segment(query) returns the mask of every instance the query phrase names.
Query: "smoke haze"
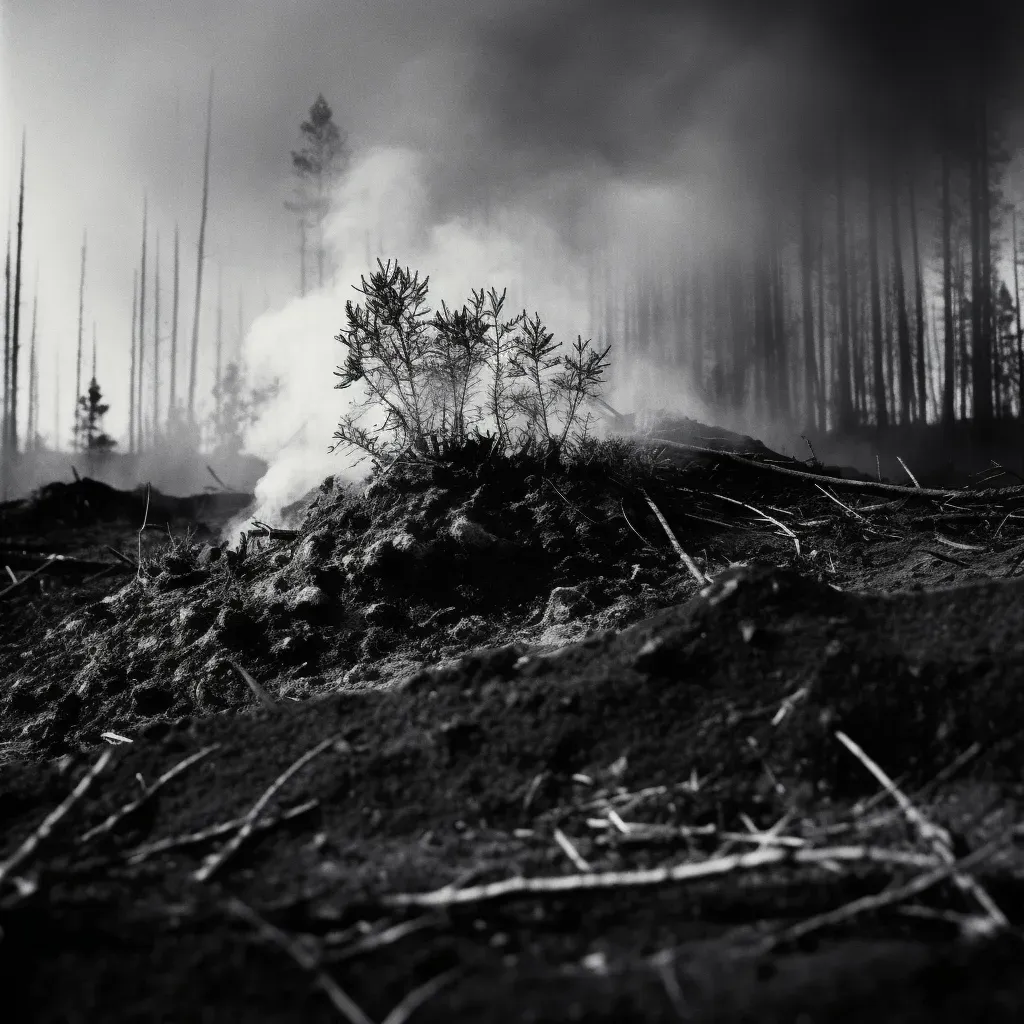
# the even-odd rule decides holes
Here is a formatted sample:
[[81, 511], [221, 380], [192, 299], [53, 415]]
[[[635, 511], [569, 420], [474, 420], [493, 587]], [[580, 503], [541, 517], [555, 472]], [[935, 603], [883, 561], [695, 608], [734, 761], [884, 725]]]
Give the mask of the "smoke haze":
[[[256, 0], [252, 3], [134, 0], [7, 0], [2, 15], [4, 77], [0, 174], [8, 199], [14, 195], [22, 129], [28, 137], [26, 268], [40, 267], [41, 429], [52, 434], [54, 387], [47, 368], [60, 364], [61, 442], [70, 437], [80, 242], [87, 229], [86, 328], [98, 322], [100, 380], [112, 405], [107, 430], [125, 438], [132, 275], [141, 243], [142, 197], [148, 196], [152, 246], [160, 233], [162, 288], [169, 294], [171, 238], [176, 221], [182, 232], [182, 325], [191, 325], [207, 75], [215, 69], [210, 213], [201, 341], [200, 394], [209, 405], [217, 272], [225, 278], [228, 353], [243, 339], [246, 362], [257, 379], [279, 378], [282, 390], [251, 432], [250, 448], [274, 463], [259, 495], [268, 516], [332, 471], [356, 472], [341, 454], [325, 453], [347, 395], [333, 389], [346, 298], [377, 257], [396, 258], [431, 277], [431, 305], [461, 303], [473, 287], [509, 286], [509, 311], [538, 310], [563, 342], [594, 331], [594, 295], [642, 259], [669, 272], [679, 261], [739, 249], [767, 211], [785, 210], [809, 173], [820, 192], [830, 188], [837, 124], [914, 170], [940, 128], [943, 95], [959, 103], [983, 66], [1012, 152], [1020, 143], [1022, 4], [980, 0], [954, 16], [930, 1], [707, 0]], [[291, 186], [289, 155], [311, 102], [322, 91], [355, 156], [325, 228], [338, 273], [332, 286], [298, 299], [298, 229], [283, 205]], [[698, 416], [703, 408], [684, 376], [668, 377], [656, 361], [616, 367], [616, 400], [628, 407], [643, 399]], [[889, 132], [888, 114], [898, 114], [900, 132]]]

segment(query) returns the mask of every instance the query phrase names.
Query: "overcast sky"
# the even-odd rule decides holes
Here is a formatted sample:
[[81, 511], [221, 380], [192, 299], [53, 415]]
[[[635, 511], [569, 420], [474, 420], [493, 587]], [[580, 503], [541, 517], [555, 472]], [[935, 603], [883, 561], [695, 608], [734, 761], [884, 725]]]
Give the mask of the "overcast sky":
[[[86, 335], [97, 322], [101, 381], [115, 400], [126, 384], [133, 272], [139, 255], [143, 195], [149, 197], [151, 250], [159, 230], [164, 312], [169, 310], [171, 237], [177, 221], [182, 239], [183, 322], [190, 323], [198, 224], [207, 79], [215, 68], [211, 197], [204, 304], [210, 311], [223, 273], [228, 351], [236, 338], [240, 294], [250, 321], [268, 305], [280, 311], [299, 287], [296, 226], [282, 204], [290, 185], [289, 151], [298, 144], [298, 127], [318, 92], [325, 94], [358, 157], [397, 145], [417, 158], [430, 223], [446, 223], [486, 195], [523, 199], [520, 209], [557, 210], [573, 241], [585, 245], [588, 207], [594, 195], [621, 196], [624, 182], [632, 191], [622, 205], [643, 231], [689, 217], [691, 232], [730, 230], [726, 218], [712, 216], [721, 193], [750, 189], [754, 170], [786, 183], [817, 101], [838, 92], [857, 98], [874, 88], [894, 109], [913, 102], [916, 123], [926, 124], [936, 69], [956, 67], [965, 28], [926, 0], [834, 0], [257, 0], [3, 0], [0, 174], [4, 197], [14, 202], [21, 129], [27, 130], [25, 324], [38, 270], [43, 433], [52, 433], [52, 368], [59, 357], [64, 441], [69, 433], [80, 248], [87, 230]], [[1019, 2], [978, 0], [972, 9], [991, 30], [982, 43], [998, 76], [1019, 64]], [[317, 312], [318, 331], [342, 327], [338, 297]], [[404, 158], [365, 169], [362, 181], [370, 190], [382, 167], [408, 167]], [[108, 429], [123, 431], [126, 412], [115, 403]], [[395, 197], [373, 215], [395, 221]], [[398, 177], [390, 185], [399, 195], [411, 179]]]

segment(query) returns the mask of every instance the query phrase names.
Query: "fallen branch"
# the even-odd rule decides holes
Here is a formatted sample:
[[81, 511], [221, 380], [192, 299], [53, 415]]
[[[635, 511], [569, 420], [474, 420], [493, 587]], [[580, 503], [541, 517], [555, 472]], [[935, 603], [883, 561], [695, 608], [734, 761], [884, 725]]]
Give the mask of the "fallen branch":
[[261, 705], [267, 710], [276, 711], [282, 707], [254, 677], [235, 661], [229, 659], [229, 663], [243, 679], [252, 691]]
[[371, 1019], [328, 974], [320, 969], [316, 954], [308, 950], [290, 936], [263, 918], [247, 904], [236, 897], [229, 897], [224, 904], [225, 909], [232, 915], [252, 925], [259, 936], [271, 942], [286, 953], [299, 967], [311, 974], [315, 985], [323, 991], [337, 1011], [351, 1024], [374, 1024]]
[[237, 832], [223, 847], [210, 855], [193, 875], [194, 880], [201, 883], [206, 881], [225, 864], [228, 859], [239, 849], [255, 829], [260, 815], [266, 806], [286, 783], [307, 764], [338, 742], [338, 737], [328, 737], [301, 756], [276, 778], [260, 797], [245, 816]]
[[989, 488], [973, 491], [907, 487], [903, 485], [834, 477], [747, 458], [728, 451], [692, 445], [660, 438], [644, 439], [645, 443], [660, 444], [705, 455], [728, 459], [749, 467], [778, 473], [796, 478], [867, 493], [890, 494], [947, 500], [953, 498], [969, 498], [991, 500], [1024, 496], [1024, 485], [1000, 488]]
[[[909, 800], [876, 762], [869, 757], [860, 746], [841, 731], [836, 731], [836, 737], [865, 767], [894, 799], [908, 821], [917, 831], [922, 840], [927, 843], [943, 863], [950, 866], [955, 863], [949, 833], [930, 822]], [[956, 870], [951, 876], [953, 882], [961, 891], [970, 896], [979, 904], [995, 927], [1004, 928], [1008, 926], [1008, 920], [985, 890], [973, 879]]]
[[664, 516], [645, 490], [641, 489], [641, 493], [649, 506], [656, 516], [680, 559], [697, 582], [700, 587], [711, 581], [696, 565], [680, 544]]
[[[195, 832], [166, 838], [141, 845], [125, 852], [123, 856], [127, 863], [135, 865], [157, 854], [189, 846], [200, 845], [236, 831], [242, 824], [245, 819], [239, 818], [220, 823]], [[276, 817], [263, 817], [256, 823], [255, 831], [262, 832], [306, 813], [318, 806], [319, 802], [313, 798], [283, 812]]]
[[14, 871], [31, 858], [38, 849], [51, 835], [55, 828], [70, 810], [86, 793], [94, 781], [106, 768], [113, 756], [113, 749], [107, 749], [83, 776], [71, 792], [40, 824], [22, 843], [12, 855], [0, 865], [0, 885]]
[[165, 785], [183, 772], [218, 748], [220, 744], [212, 744], [185, 758], [157, 779], [154, 783], [147, 787], [140, 796], [124, 805], [101, 823], [85, 832], [78, 840], [79, 844], [84, 844], [112, 831], [119, 823], [138, 811], [145, 804]]
[[42, 565], [19, 580], [0, 591], [0, 598], [3, 598], [31, 579], [43, 572], [55, 560], [57, 556], [50, 556]]
[[678, 884], [779, 865], [818, 865], [829, 862], [860, 862], [926, 869], [936, 868], [937, 859], [918, 853], [895, 851], [861, 845], [852, 845], [813, 849], [764, 849], [669, 867], [630, 871], [619, 871], [529, 878], [518, 876], [491, 883], [459, 889], [445, 887], [431, 892], [394, 894], [383, 897], [384, 905], [396, 907], [446, 907], [487, 902], [523, 895], [558, 894]]

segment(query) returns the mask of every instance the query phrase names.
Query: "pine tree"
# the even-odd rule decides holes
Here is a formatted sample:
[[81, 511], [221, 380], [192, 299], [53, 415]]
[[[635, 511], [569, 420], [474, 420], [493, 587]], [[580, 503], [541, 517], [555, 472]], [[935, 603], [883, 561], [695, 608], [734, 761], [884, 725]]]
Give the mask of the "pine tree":
[[300, 127], [304, 147], [291, 153], [293, 170], [297, 178], [296, 198], [285, 203], [286, 208], [299, 214], [300, 243], [301, 291], [305, 294], [305, 274], [307, 240], [312, 230], [319, 286], [324, 287], [327, 257], [323, 227], [324, 220], [330, 208], [330, 194], [341, 175], [349, 159], [346, 134], [334, 123], [332, 110], [321, 93], [310, 108], [309, 117]]

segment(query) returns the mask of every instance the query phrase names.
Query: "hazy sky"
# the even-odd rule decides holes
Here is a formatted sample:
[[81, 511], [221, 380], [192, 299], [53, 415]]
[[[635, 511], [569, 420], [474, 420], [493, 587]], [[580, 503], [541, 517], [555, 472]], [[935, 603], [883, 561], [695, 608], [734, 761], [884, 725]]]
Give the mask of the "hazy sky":
[[[212, 359], [211, 315], [219, 273], [223, 273], [227, 350], [236, 341], [240, 292], [250, 320], [268, 305], [279, 312], [298, 289], [297, 231], [282, 203], [290, 186], [289, 150], [298, 144], [298, 127], [317, 93], [323, 91], [358, 157], [404, 146], [362, 169], [363, 192], [390, 188], [361, 222], [360, 197], [350, 192], [331, 238], [351, 248], [370, 221], [403, 234], [396, 220], [403, 196], [421, 186], [417, 215], [435, 227], [447, 225], [445, 259], [458, 260], [457, 217], [483, 196], [503, 197], [523, 221], [532, 210], [556, 210], [581, 245], [596, 196], [603, 219], [625, 210], [639, 239], [659, 225], [728, 234], [729, 219], [714, 212], [721, 197], [791, 184], [794, 153], [820, 139], [807, 128], [823, 99], [843, 96], [852, 112], [881, 97], [887, 109], [914, 110], [903, 135], [911, 149], [934, 115], [935, 81], [958, 75], [965, 60], [963, 14], [952, 20], [928, 0], [430, 0], [2, 0], [0, 183], [13, 202], [21, 131], [27, 130], [26, 280], [23, 339], [27, 342], [35, 275], [39, 275], [43, 433], [52, 433], [52, 368], [59, 357], [63, 441], [70, 432], [80, 246], [87, 230], [86, 336], [97, 322], [101, 382], [115, 401], [107, 428], [122, 433], [127, 414], [117, 401], [127, 379], [132, 277], [139, 256], [143, 194], [150, 206], [150, 263], [159, 230], [164, 314], [169, 313], [170, 246], [176, 220], [182, 239], [183, 339], [191, 320], [207, 79], [216, 70], [204, 330], [206, 373]], [[978, 0], [970, 7], [985, 29], [977, 44], [1000, 79], [1019, 66], [1021, 2]], [[344, 296], [318, 305], [315, 317], [329, 386]]]

